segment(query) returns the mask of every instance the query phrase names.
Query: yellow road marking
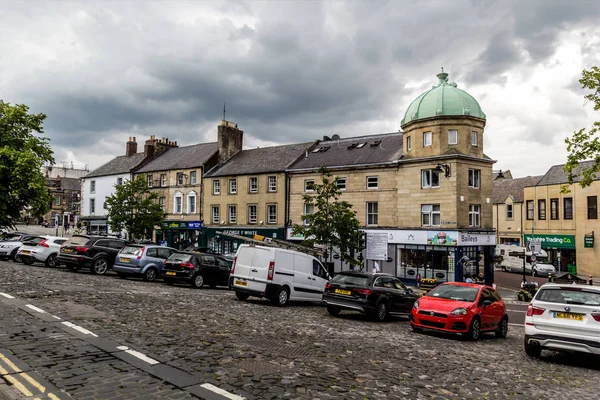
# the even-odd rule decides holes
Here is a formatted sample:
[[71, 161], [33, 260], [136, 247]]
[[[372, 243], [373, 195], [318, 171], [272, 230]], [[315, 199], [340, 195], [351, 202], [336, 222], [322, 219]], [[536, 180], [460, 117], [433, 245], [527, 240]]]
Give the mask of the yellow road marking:
[[[26, 373], [22, 372], [16, 365], [0, 352], [0, 359], [7, 365], [20, 375], [27, 381], [36, 388], [42, 393], [45, 393], [46, 388]], [[10, 373], [0, 366], [0, 373], [4, 375]]]
[[50, 399], [53, 400], [60, 400], [59, 398], [51, 393], [49, 393], [47, 394]]
[[6, 374], [10, 373], [1, 366], [0, 367], [0, 374], [3, 375], [8, 375]]
[[19, 374], [31, 384], [35, 387], [42, 393], [44, 393], [46, 389], [46, 388], [30, 376], [26, 373]]
[[22, 372], [19, 368], [6, 357], [1, 353], [0, 354], [0, 360], [4, 361], [7, 365], [13, 369], [16, 373]]
[[20, 382], [10, 375], [5, 375], [3, 378], [7, 380], [16, 388], [20, 391], [26, 396], [29, 397], [33, 396], [33, 393], [32, 393]]

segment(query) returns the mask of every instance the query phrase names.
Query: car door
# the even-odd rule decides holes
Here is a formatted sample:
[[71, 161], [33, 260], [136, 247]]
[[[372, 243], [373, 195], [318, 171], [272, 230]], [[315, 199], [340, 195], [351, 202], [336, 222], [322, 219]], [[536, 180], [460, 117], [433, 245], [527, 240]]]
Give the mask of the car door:
[[306, 299], [320, 298], [320, 296], [313, 292], [313, 265], [311, 259], [307, 256], [303, 254], [294, 252], [293, 255], [294, 275], [293, 280], [295, 293], [299, 298]]
[[389, 302], [390, 312], [395, 313], [402, 312], [402, 299], [399, 291], [394, 287], [393, 277], [382, 276], [377, 278], [374, 284], [381, 297], [387, 298]]
[[325, 289], [325, 286], [329, 280], [329, 276], [322, 264], [316, 259], [312, 259], [313, 266], [312, 287], [316, 296], [320, 299]]
[[114, 264], [116, 257], [120, 250], [124, 247], [125, 243], [123, 241], [117, 240], [110, 240], [108, 244], [108, 249], [109, 259], [110, 265], [114, 265]]
[[493, 289], [489, 289], [493, 300], [491, 313], [492, 311], [494, 325], [498, 326], [502, 320], [504, 316], [506, 311], [505, 306], [501, 298], [501, 297], [497, 291]]
[[168, 259], [173, 252], [171, 249], [162, 247], [158, 247], [160, 248], [157, 248], [157, 266], [159, 267], [160, 271], [162, 271], [164, 266], [164, 262]]
[[224, 285], [224, 286], [228, 285], [229, 275], [231, 268], [232, 263], [223, 258], [217, 257], [216, 258], [218, 274], [218, 279], [217, 283], [220, 285]]
[[392, 282], [394, 289], [394, 302], [396, 303], [397, 311], [395, 312], [401, 313], [405, 313], [409, 314], [411, 311], [414, 303], [417, 298], [400, 280], [396, 278], [392, 278]]
[[159, 248], [153, 247], [151, 247], [146, 250], [146, 261], [144, 265], [140, 265], [143, 269], [146, 265], [151, 264], [155, 265], [156, 267], [160, 269], [162, 268], [161, 263], [164, 261], [160, 258], [159, 253]]
[[[479, 303], [478, 303], [481, 308], [481, 325], [483, 329], [488, 329], [492, 326], [494, 326], [494, 321], [493, 298], [491, 293], [491, 289], [487, 288], [483, 288], [480, 295]], [[487, 300], [491, 303], [486, 306], [484, 304]]]
[[202, 268], [202, 273], [206, 281], [214, 281], [218, 280], [217, 262], [214, 256], [210, 255], [203, 255], [199, 256]]

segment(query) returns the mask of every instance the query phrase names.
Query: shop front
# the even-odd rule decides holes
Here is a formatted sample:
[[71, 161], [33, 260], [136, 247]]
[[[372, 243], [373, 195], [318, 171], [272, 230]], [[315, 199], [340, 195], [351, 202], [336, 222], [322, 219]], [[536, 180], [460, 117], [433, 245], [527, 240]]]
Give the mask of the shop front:
[[576, 256], [576, 235], [545, 234], [537, 234], [533, 235], [529, 234], [524, 234], [524, 243], [526, 244], [532, 237], [541, 242], [541, 247], [548, 253], [548, 261], [553, 264], [558, 272], [575, 272]]
[[210, 250], [219, 254], [234, 254], [243, 240], [230, 237], [227, 236], [227, 234], [252, 238], [256, 235], [269, 238], [284, 240], [284, 228], [262, 228], [253, 226], [249, 227], [235, 227], [235, 228], [224, 226], [226, 227], [205, 227], [203, 231], [206, 241], [204, 247], [208, 247]]
[[161, 224], [161, 228], [162, 229], [155, 231], [155, 242], [160, 243], [164, 242], [166, 246], [178, 249], [184, 249], [192, 245], [198, 246], [202, 239], [202, 221], [165, 221]]

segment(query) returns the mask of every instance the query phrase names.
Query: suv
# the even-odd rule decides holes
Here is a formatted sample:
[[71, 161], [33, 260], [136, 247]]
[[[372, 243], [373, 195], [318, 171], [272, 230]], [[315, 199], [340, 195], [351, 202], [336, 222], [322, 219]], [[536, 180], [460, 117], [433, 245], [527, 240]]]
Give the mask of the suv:
[[92, 273], [99, 275], [105, 274], [114, 264], [116, 256], [122, 248], [131, 242], [122, 239], [99, 236], [73, 235], [73, 237], [66, 241], [63, 245], [57, 258], [57, 263], [66, 265], [70, 271], [76, 271], [82, 268], [89, 268]]
[[186, 252], [180, 252], [174, 254], [165, 261], [162, 274], [164, 282], [171, 285], [176, 281], [181, 281], [189, 283], [195, 288], [200, 288], [206, 284], [212, 288], [216, 287], [217, 285], [228, 286], [229, 274], [232, 265], [231, 261], [221, 256], [211, 254], [207, 254]]
[[540, 356], [543, 349], [558, 351], [572, 351], [595, 354], [600, 354], [600, 287], [587, 285], [547, 283], [540, 288], [529, 305], [525, 319], [525, 327], [524, 348], [527, 355], [536, 358]]
[[127, 244], [117, 255], [113, 269], [121, 277], [125, 278], [129, 275], [134, 275], [141, 276], [146, 281], [152, 281], [161, 276], [161, 271], [165, 260], [169, 258], [174, 253], [178, 251], [173, 248], [164, 247], [156, 245], [132, 244]]
[[63, 237], [49, 236], [37, 236], [28, 238], [18, 250], [17, 255], [25, 265], [30, 265], [36, 262], [46, 263], [44, 264], [48, 267], [57, 267], [57, 256], [61, 246], [67, 239]]

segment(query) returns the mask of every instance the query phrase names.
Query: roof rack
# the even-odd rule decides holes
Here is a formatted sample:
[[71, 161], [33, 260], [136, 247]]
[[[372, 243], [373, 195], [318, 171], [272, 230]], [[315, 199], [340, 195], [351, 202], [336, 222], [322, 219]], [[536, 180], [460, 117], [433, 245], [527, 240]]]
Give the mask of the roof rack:
[[324, 254], [322, 249], [309, 247], [295, 244], [285, 241], [277, 239], [265, 237], [258, 235], [254, 236], [264, 238], [261, 240], [254, 238], [250, 238], [245, 236], [237, 235], [229, 233], [225, 233], [221, 231], [215, 232], [219, 235], [230, 237], [236, 239], [241, 240], [250, 244], [259, 245], [276, 248], [280, 248], [297, 251], [312, 255], [316, 257], [320, 257]]

